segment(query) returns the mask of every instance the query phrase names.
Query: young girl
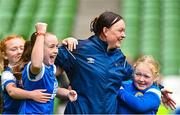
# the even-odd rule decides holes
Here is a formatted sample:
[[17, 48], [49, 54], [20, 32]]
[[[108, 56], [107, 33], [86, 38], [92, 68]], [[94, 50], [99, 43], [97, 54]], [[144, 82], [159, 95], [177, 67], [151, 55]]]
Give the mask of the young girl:
[[118, 92], [119, 104], [118, 113], [123, 114], [156, 114], [156, 113], [161, 102], [161, 92], [157, 85], [159, 78], [159, 67], [157, 62], [150, 56], [144, 56], [140, 58], [139, 58], [135, 64], [134, 65], [134, 79], [123, 83], [122, 86]]
[[25, 67], [23, 71], [23, 80], [24, 88], [29, 91], [41, 88], [47, 90], [46, 92], [51, 94], [51, 96], [50, 100], [46, 103], [39, 103], [32, 100], [26, 100], [24, 101], [20, 110], [20, 114], [53, 114], [54, 98], [56, 94], [56, 93], [60, 93], [60, 95], [67, 96], [69, 97], [70, 101], [75, 101], [77, 97], [77, 93], [73, 90], [69, 90], [62, 88], [58, 88], [58, 83], [55, 76], [56, 70], [56, 66], [55, 68], [54, 62], [58, 52], [58, 41], [56, 36], [50, 33], [46, 33], [46, 30], [47, 24], [43, 23], [37, 23], [35, 27], [36, 27], [36, 33], [34, 33], [31, 37], [31, 41], [32, 51], [31, 56], [31, 60]]
[[24, 49], [24, 45], [25, 41], [24, 40], [21, 36], [15, 35], [10, 35], [1, 41], [1, 47], [0, 49], [2, 54], [0, 57], [2, 59], [0, 63], [1, 65], [2, 72], [1, 81], [2, 86], [3, 102], [3, 114], [17, 114], [21, 103], [22, 98], [23, 99], [32, 99], [32, 100], [44, 103], [48, 101], [50, 97], [50, 94], [42, 93], [46, 90], [41, 90], [27, 91], [23, 90], [23, 88], [21, 78], [19, 75], [17, 77], [14, 73], [14, 69], [20, 64], [19, 61], [22, 55]]

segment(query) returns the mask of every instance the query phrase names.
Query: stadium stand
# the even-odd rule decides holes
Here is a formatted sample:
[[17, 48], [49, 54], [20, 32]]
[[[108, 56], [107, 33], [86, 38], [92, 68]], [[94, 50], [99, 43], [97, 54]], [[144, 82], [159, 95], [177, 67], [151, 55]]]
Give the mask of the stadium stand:
[[179, 73], [180, 63], [180, 55], [179, 57], [180, 52], [179, 48], [180, 44], [180, 38], [179, 40], [180, 32], [180, 28], [179, 30], [180, 24], [180, 14], [179, 16], [180, 8], [180, 1], [178, 0], [174, 0], [172, 1], [168, 0], [164, 0], [162, 3], [162, 39], [162, 67], [163, 73], [166, 75], [176, 75]]
[[141, 50], [142, 54], [149, 55], [153, 55], [156, 59], [160, 61], [160, 41], [161, 31], [160, 14], [161, 16], [160, 7], [160, 1], [158, 0], [153, 0], [151, 1], [147, 0], [143, 0], [142, 3], [142, 9], [141, 7], [142, 14], [141, 12], [142, 18], [141, 35], [141, 48], [142, 46]]
[[0, 26], [1, 24], [0, 31], [0, 36], [1, 38], [7, 34], [8, 34], [10, 29], [11, 29], [12, 23], [13, 22], [15, 13], [16, 13], [19, 1], [20, 0], [14, 1], [16, 0], [1, 0], [0, 3]]
[[127, 53], [130, 58], [137, 58], [137, 56], [143, 55], [145, 54], [152, 55], [158, 60], [159, 60], [161, 66], [162, 74], [166, 76], [171, 75], [179, 75], [180, 73], [180, 50], [178, 50], [180, 45], [180, 38], [179, 40], [180, 32], [180, 28], [179, 30], [180, 22], [180, 14], [179, 16], [180, 8], [180, 1], [178, 0], [132, 0], [134, 1], [128, 0], [126, 0], [122, 2], [123, 17], [124, 16], [125, 17], [126, 25], [126, 32], [127, 38], [124, 42], [123, 47], [122, 49]]
[[126, 0], [121, 3], [123, 3], [122, 8], [122, 12], [125, 19], [126, 25], [126, 38], [128, 38], [124, 41], [123, 45], [123, 49], [129, 57], [134, 59], [138, 57], [139, 55], [140, 47], [139, 42], [140, 44], [140, 29], [141, 31], [140, 26], [140, 10], [141, 2], [139, 2], [139, 0]]

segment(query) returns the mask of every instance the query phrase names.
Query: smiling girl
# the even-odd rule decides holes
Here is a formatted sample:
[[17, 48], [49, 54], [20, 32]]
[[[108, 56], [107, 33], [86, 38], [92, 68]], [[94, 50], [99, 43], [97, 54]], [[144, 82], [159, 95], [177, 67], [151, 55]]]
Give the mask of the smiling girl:
[[[23, 99], [31, 99], [43, 103], [48, 101], [49, 99], [49, 94], [42, 93], [45, 91], [43, 90], [39, 90], [29, 91], [23, 90], [22, 79], [21, 81], [21, 76], [16, 76], [14, 73], [14, 69], [18, 66], [20, 65], [19, 61], [21, 57], [24, 50], [24, 45], [25, 41], [24, 40], [21, 36], [17, 35], [11, 35], [9, 36], [8, 36], [1, 41], [1, 48], [0, 48], [2, 55], [1, 59], [2, 58], [1, 62], [0, 62], [3, 69], [2, 71], [1, 82], [2, 86], [3, 102], [3, 114], [17, 114], [21, 103], [22, 98]], [[42, 100], [42, 99], [46, 97], [47, 97], [46, 99]]]
[[46, 89], [46, 93], [47, 93], [51, 94], [50, 99], [48, 102], [44, 103], [39, 103], [32, 100], [24, 100], [20, 110], [20, 114], [53, 114], [54, 103], [54, 99], [56, 95], [56, 93], [63, 96], [67, 96], [68, 97], [70, 101], [75, 101], [77, 98], [77, 93], [73, 90], [69, 90], [62, 88], [58, 88], [58, 83], [55, 76], [56, 71], [56, 67], [54, 64], [54, 62], [58, 52], [58, 40], [56, 36], [54, 34], [46, 32], [47, 24], [45, 23], [39, 23], [35, 24], [36, 32], [32, 34], [31, 39], [31, 44], [32, 52], [28, 52], [31, 54], [31, 58], [30, 62], [27, 63], [23, 71], [23, 80], [24, 88], [29, 91], [30, 91], [41, 88]]
[[159, 107], [161, 100], [161, 92], [157, 85], [158, 84], [159, 76], [159, 67], [157, 62], [150, 56], [144, 56], [140, 58], [139, 58], [135, 64], [134, 65], [134, 76], [133, 80], [128, 81], [123, 83], [122, 86], [118, 92], [119, 104], [118, 113], [123, 114], [156, 114], [157, 111]]

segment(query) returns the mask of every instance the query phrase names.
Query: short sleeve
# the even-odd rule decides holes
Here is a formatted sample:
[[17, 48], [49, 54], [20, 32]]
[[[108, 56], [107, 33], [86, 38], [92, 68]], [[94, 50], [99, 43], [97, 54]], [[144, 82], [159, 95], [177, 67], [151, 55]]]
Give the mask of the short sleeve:
[[2, 74], [1, 79], [2, 85], [2, 89], [3, 91], [5, 87], [10, 83], [15, 83], [16, 81], [16, 79], [14, 75], [9, 71], [4, 71]]
[[36, 81], [40, 80], [43, 76], [45, 72], [45, 66], [42, 62], [42, 68], [39, 74], [35, 75], [34, 75], [30, 73], [30, 68], [31, 62], [29, 62], [25, 69], [26, 69], [28, 78], [30, 81]]

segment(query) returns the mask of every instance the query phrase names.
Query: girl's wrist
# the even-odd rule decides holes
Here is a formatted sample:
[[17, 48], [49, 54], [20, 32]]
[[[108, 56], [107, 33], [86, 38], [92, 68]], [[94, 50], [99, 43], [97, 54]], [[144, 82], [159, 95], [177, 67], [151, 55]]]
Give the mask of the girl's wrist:
[[45, 33], [41, 32], [36, 32], [36, 36], [45, 36]]

